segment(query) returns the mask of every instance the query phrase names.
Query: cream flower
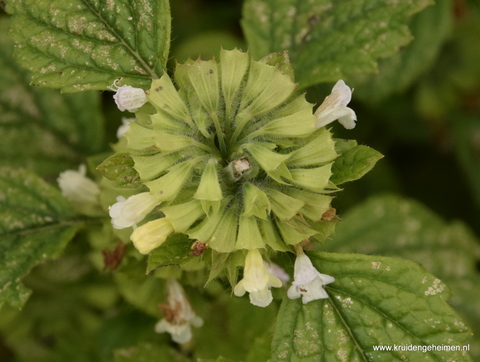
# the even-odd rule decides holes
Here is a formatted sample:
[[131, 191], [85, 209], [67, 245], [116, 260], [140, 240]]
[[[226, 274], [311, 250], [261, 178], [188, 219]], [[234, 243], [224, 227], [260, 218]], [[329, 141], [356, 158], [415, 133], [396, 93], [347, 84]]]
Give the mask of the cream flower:
[[127, 199], [121, 196], [117, 196], [117, 203], [109, 207], [109, 214], [112, 219], [112, 224], [115, 229], [122, 229], [130, 227], [134, 227], [135, 229], [137, 223], [144, 219], [145, 216], [152, 211], [154, 207], [160, 203], [157, 197], [152, 195], [148, 191], [131, 196]]
[[68, 170], [61, 173], [57, 179], [60, 188], [63, 196], [67, 198], [71, 202], [83, 204], [88, 203], [94, 204], [98, 201], [98, 197], [100, 190], [97, 184], [92, 180], [86, 177], [86, 166], [81, 164], [78, 171], [72, 170]]
[[305, 254], [301, 246], [300, 245], [296, 247], [297, 256], [294, 267], [294, 281], [288, 291], [287, 294], [290, 299], [296, 299], [302, 296], [302, 301], [304, 305], [314, 300], [329, 298], [326, 292], [323, 288], [323, 286], [334, 282], [336, 280], [331, 276], [319, 273], [310, 260]]
[[163, 312], [164, 318], [155, 325], [155, 332], [160, 333], [166, 332], [170, 333], [174, 342], [182, 344], [189, 342], [192, 338], [191, 325], [198, 328], [203, 325], [203, 319], [197, 316], [193, 310], [189, 302], [181, 285], [174, 279], [169, 278], [167, 282], [168, 304], [161, 304], [160, 307]]
[[234, 289], [234, 294], [237, 296], [243, 296], [245, 292], [249, 292], [250, 301], [254, 305], [262, 307], [265, 307], [269, 305], [273, 299], [270, 289], [271, 286], [278, 288], [282, 286], [282, 281], [278, 278], [270, 274], [265, 266], [261, 255], [258, 249], [249, 250], [246, 258], [244, 272], [244, 276], [242, 280], [238, 282]]
[[327, 125], [336, 120], [337, 120], [347, 129], [352, 129], [356, 126], [355, 121], [357, 120], [355, 112], [350, 108], [346, 107], [351, 100], [352, 94], [352, 90], [347, 86], [343, 80], [339, 80], [334, 86], [330, 95], [326, 97], [322, 104], [318, 108], [314, 114], [317, 118], [315, 125], [316, 129]]
[[116, 93], [113, 97], [118, 108], [122, 112], [126, 110], [130, 112], [137, 112], [148, 100], [144, 90], [140, 88], [136, 88], [129, 85], [125, 85], [117, 88], [115, 88], [116, 84], [110, 88], [116, 91]]
[[135, 229], [131, 236], [131, 239], [135, 247], [143, 254], [148, 254], [152, 250], [160, 246], [174, 230], [174, 228], [172, 224], [164, 218], [160, 218], [149, 222]]
[[130, 123], [135, 121], [137, 119], [135, 118], [130, 118], [122, 117], [122, 124], [117, 130], [117, 138], [119, 139], [124, 136], [126, 132], [130, 129]]

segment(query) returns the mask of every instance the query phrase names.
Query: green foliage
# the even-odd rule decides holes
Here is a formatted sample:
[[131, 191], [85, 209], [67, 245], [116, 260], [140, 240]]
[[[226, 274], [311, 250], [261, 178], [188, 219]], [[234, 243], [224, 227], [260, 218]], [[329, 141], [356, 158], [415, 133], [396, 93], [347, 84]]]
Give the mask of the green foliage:
[[430, 7], [413, 17], [409, 22], [409, 27], [415, 39], [404, 49], [401, 52], [379, 62], [378, 74], [372, 76], [364, 75], [357, 78], [352, 84], [356, 89], [355, 95], [368, 103], [381, 101], [394, 93], [399, 93], [406, 90], [423, 73], [430, 68], [438, 55], [442, 46], [452, 30], [451, 0], [437, 0], [434, 6]]
[[149, 343], [143, 343], [141, 345], [123, 349], [115, 350], [115, 362], [145, 362], [160, 361], [183, 362], [191, 361], [190, 359], [184, 356], [180, 353], [169, 347], [165, 346], [161, 346]]
[[118, 153], [109, 157], [98, 166], [97, 169], [102, 175], [113, 182], [113, 186], [118, 187], [122, 187], [133, 188], [141, 186], [140, 178], [137, 171], [134, 168], [134, 162], [131, 156], [126, 153]]
[[21, 308], [31, 293], [21, 283], [21, 279], [37, 264], [56, 257], [61, 253], [67, 242], [71, 240], [82, 224], [67, 202], [58, 191], [40, 179], [34, 174], [21, 169], [0, 168], [0, 235], [2, 242], [0, 246], [0, 305], [6, 302], [16, 308]]
[[[327, 250], [337, 252], [353, 252], [389, 256], [393, 256], [411, 259], [423, 264], [427, 269], [448, 284], [453, 293], [450, 303], [462, 314], [474, 330], [476, 336], [480, 333], [480, 306], [477, 301], [480, 296], [480, 275], [476, 268], [476, 263], [480, 258], [480, 248], [478, 241], [462, 223], [456, 222], [448, 225], [440, 218], [418, 203], [393, 196], [378, 196], [357, 207], [342, 217], [343, 221], [338, 225], [335, 240], [326, 244]], [[478, 337], [470, 343], [472, 356], [480, 357], [480, 340]]]
[[[104, 121], [100, 111], [100, 97], [98, 93], [86, 92], [75, 94], [60, 95], [58, 91], [34, 88], [28, 86], [28, 80], [29, 74], [15, 63], [11, 56], [13, 49], [13, 42], [5, 36], [0, 39], [0, 65], [2, 69], [2, 76], [0, 80], [0, 111], [2, 115], [0, 122], [0, 131], [2, 138], [0, 145], [0, 166], [24, 167], [41, 175], [47, 176], [58, 173], [68, 168], [77, 168], [83, 155], [98, 152], [103, 146], [103, 127]], [[5, 34], [9, 23], [6, 18], [0, 18], [0, 32]]]
[[138, 87], [148, 88], [152, 79], [158, 78], [164, 71], [169, 52], [170, 34], [170, 14], [168, 1], [164, 0], [159, 1], [153, 0], [132, 3], [126, 0], [112, 2], [71, 0], [66, 1], [32, 0], [28, 1], [10, 0], [7, 4], [7, 12], [13, 14], [10, 35], [16, 43], [15, 58], [20, 64], [33, 72], [32, 84], [46, 87], [59, 88], [64, 92], [75, 92], [91, 89], [105, 89], [120, 77], [124, 79], [116, 85], [125, 83]]
[[379, 152], [369, 147], [361, 145], [345, 150], [335, 161], [332, 167], [333, 174], [330, 180], [334, 183], [338, 185], [345, 183], [345, 182], [357, 180], [373, 169], [377, 161], [384, 157]]
[[368, 2], [351, 0], [335, 1], [306, 1], [288, 0], [284, 1], [264, 0], [247, 0], [244, 5], [242, 25], [253, 57], [260, 58], [272, 52], [288, 50], [295, 70], [297, 80], [302, 88], [325, 82], [331, 82], [357, 74], [378, 73], [377, 59], [391, 56], [413, 39], [405, 23], [409, 17], [433, 3], [429, 0], [413, 0], [393, 2], [378, 0]]
[[[375, 351], [372, 346], [415, 345], [460, 345], [470, 337], [470, 331], [446, 302], [450, 294], [447, 286], [415, 262], [400, 259], [354, 254], [309, 253], [314, 266], [321, 272], [335, 277], [336, 281], [325, 288], [329, 295], [329, 299], [314, 301], [303, 306], [301, 300], [284, 299], [276, 322], [276, 329], [272, 345], [272, 361], [298, 361], [306, 359], [326, 361], [336, 361], [340, 359], [351, 361], [384, 360], [417, 360], [419, 351]], [[431, 360], [471, 361], [466, 352], [453, 352], [447, 353], [434, 351], [423, 353]]]

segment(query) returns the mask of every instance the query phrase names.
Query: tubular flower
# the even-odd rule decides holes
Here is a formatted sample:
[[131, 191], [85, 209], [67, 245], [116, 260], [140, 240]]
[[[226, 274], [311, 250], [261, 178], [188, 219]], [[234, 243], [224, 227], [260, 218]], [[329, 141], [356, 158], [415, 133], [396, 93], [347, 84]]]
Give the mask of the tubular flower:
[[170, 333], [174, 342], [182, 344], [189, 342], [192, 337], [191, 325], [198, 328], [203, 325], [203, 319], [197, 316], [193, 310], [185, 294], [185, 292], [181, 285], [174, 279], [169, 278], [167, 281], [168, 304], [161, 304], [160, 307], [163, 312], [164, 318], [155, 325], [155, 332], [160, 333], [166, 332]]
[[258, 249], [254, 249], [249, 251], [246, 257], [244, 273], [244, 276], [242, 280], [238, 282], [234, 289], [234, 294], [237, 296], [242, 296], [247, 292], [249, 292], [250, 301], [254, 305], [261, 307], [265, 307], [269, 305], [273, 299], [270, 287], [276, 287], [278, 288], [282, 286], [282, 281], [278, 278], [270, 274], [264, 263], [261, 255]]
[[326, 97], [322, 104], [318, 108], [314, 114], [317, 118], [315, 125], [316, 128], [324, 127], [337, 119], [346, 129], [353, 129], [357, 118], [355, 112], [350, 108], [346, 107], [351, 100], [352, 94], [352, 90], [347, 86], [343, 80], [339, 80], [334, 86], [330, 95]]
[[60, 188], [63, 196], [73, 203], [83, 204], [88, 203], [94, 204], [98, 201], [98, 197], [100, 190], [97, 184], [92, 180], [86, 177], [86, 166], [81, 164], [78, 171], [72, 170], [68, 170], [61, 173], [57, 179]]
[[288, 297], [291, 299], [296, 299], [302, 297], [303, 304], [306, 304], [314, 300], [329, 298], [326, 292], [323, 288], [323, 286], [334, 282], [336, 280], [331, 276], [319, 273], [303, 250], [299, 244], [296, 248], [297, 256], [294, 267], [294, 280], [287, 293]]
[[157, 197], [152, 195], [148, 191], [131, 196], [127, 199], [121, 196], [117, 196], [117, 203], [109, 207], [109, 214], [112, 219], [112, 224], [115, 229], [122, 229], [130, 227], [136, 227], [136, 224], [144, 219], [144, 217], [148, 214], [160, 203]]
[[148, 254], [152, 250], [158, 247], [165, 242], [167, 238], [174, 230], [173, 225], [164, 218], [160, 218], [149, 222], [135, 229], [131, 236], [131, 239], [135, 247], [143, 254]]

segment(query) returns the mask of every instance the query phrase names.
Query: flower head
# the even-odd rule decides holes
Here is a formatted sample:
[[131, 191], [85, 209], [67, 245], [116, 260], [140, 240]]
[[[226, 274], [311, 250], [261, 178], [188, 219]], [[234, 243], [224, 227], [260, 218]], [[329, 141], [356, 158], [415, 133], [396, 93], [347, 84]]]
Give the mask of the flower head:
[[143, 220], [145, 216], [149, 213], [160, 203], [157, 197], [152, 195], [148, 191], [131, 196], [127, 199], [121, 196], [117, 196], [117, 202], [109, 207], [109, 214], [112, 219], [112, 224], [115, 229], [122, 229], [130, 227], [136, 227], [137, 223]]
[[352, 129], [355, 127], [356, 115], [354, 111], [350, 108], [346, 107], [350, 101], [352, 96], [352, 90], [347, 86], [343, 80], [339, 80], [334, 86], [330, 95], [326, 97], [322, 104], [318, 108], [314, 114], [317, 118], [315, 125], [316, 129], [327, 125], [336, 120], [337, 120], [347, 129]]
[[149, 222], [135, 229], [131, 236], [131, 239], [135, 247], [143, 254], [147, 254], [154, 249], [160, 246], [174, 230], [173, 225], [169, 221], [164, 218], [160, 218]]
[[118, 108], [122, 112], [126, 110], [130, 112], [137, 112], [148, 100], [144, 90], [140, 88], [135, 88], [129, 85], [124, 85], [116, 89], [113, 87], [111, 88], [117, 90], [113, 97]]
[[197, 316], [193, 310], [189, 302], [181, 285], [174, 279], [169, 278], [167, 281], [168, 304], [161, 304], [160, 307], [163, 312], [164, 318], [157, 323], [155, 327], [155, 332], [160, 333], [166, 332], [170, 333], [174, 342], [183, 344], [188, 342], [192, 339], [191, 325], [198, 328], [203, 325], [203, 319]]
[[282, 281], [278, 278], [270, 274], [264, 263], [261, 255], [258, 249], [253, 249], [248, 252], [245, 263], [244, 276], [242, 280], [238, 282], [234, 289], [234, 294], [237, 296], [243, 296], [245, 292], [249, 292], [250, 301], [254, 305], [262, 307], [265, 307], [269, 305], [273, 299], [270, 287], [272, 286], [277, 288], [282, 286]]
[[329, 298], [326, 292], [323, 288], [323, 286], [334, 282], [336, 280], [331, 276], [319, 273], [303, 250], [299, 244], [296, 248], [297, 256], [294, 267], [294, 281], [289, 289], [287, 294], [290, 299], [298, 299], [301, 295], [303, 304], [306, 304], [313, 300], [324, 299]]
[[57, 179], [60, 188], [63, 196], [65, 196], [69, 201], [80, 204], [91, 203], [91, 204], [96, 203], [100, 190], [97, 184], [92, 180], [86, 177], [86, 166], [81, 164], [78, 171], [72, 170], [68, 170], [61, 173]]

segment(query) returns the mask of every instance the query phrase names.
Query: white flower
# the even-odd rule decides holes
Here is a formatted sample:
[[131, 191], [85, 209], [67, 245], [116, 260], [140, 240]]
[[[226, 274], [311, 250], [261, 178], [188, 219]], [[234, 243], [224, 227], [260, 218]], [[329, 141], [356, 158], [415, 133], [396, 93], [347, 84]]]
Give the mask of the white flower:
[[272, 263], [268, 264], [268, 263], [264, 261], [264, 265], [265, 265], [269, 273], [278, 278], [281, 280], [283, 285], [287, 285], [286, 284], [290, 279], [290, 275], [287, 274], [283, 268], [278, 265], [274, 263]]
[[127, 199], [121, 196], [117, 196], [117, 203], [109, 207], [109, 214], [112, 219], [112, 224], [115, 229], [122, 229], [130, 227], [136, 227], [137, 223], [144, 219], [145, 216], [153, 210], [153, 208], [159, 204], [158, 197], [151, 195], [148, 191], [131, 196]]
[[245, 292], [249, 292], [250, 302], [254, 305], [262, 307], [265, 307], [269, 305], [273, 299], [272, 294], [269, 288], [272, 286], [275, 287], [281, 287], [282, 283], [280, 279], [270, 274], [265, 266], [261, 255], [258, 249], [249, 250], [246, 257], [243, 279], [238, 282], [234, 289], [234, 294], [237, 296], [243, 296]]
[[315, 125], [316, 129], [327, 125], [336, 120], [337, 120], [347, 129], [353, 129], [355, 126], [355, 121], [357, 120], [355, 112], [350, 108], [346, 107], [350, 101], [352, 96], [352, 90], [347, 86], [343, 80], [339, 80], [334, 86], [330, 95], [326, 97], [322, 104], [318, 108], [314, 114], [317, 118]]
[[329, 298], [326, 292], [323, 288], [323, 286], [334, 282], [336, 280], [331, 276], [319, 273], [310, 260], [305, 254], [301, 246], [296, 247], [297, 256], [294, 267], [294, 281], [288, 291], [287, 294], [290, 299], [298, 299], [301, 295], [303, 304], [306, 304], [314, 300]]
[[130, 128], [130, 123], [135, 121], [137, 119], [135, 118], [130, 118], [122, 117], [122, 125], [118, 128], [117, 133], [117, 138], [120, 139]]
[[203, 325], [203, 319], [197, 316], [191, 307], [189, 302], [181, 285], [174, 279], [167, 279], [168, 304], [161, 304], [160, 307], [163, 312], [164, 318], [155, 325], [155, 332], [162, 333], [167, 332], [171, 334], [173, 342], [183, 344], [188, 342], [192, 339], [191, 325], [198, 328]]
[[115, 85], [109, 88], [116, 91], [116, 93], [113, 97], [118, 108], [122, 112], [126, 110], [130, 112], [137, 112], [148, 100], [144, 90], [140, 88], [136, 88], [129, 85], [126, 85], [116, 88], [115, 89]]
[[131, 239], [135, 247], [143, 254], [148, 254], [152, 250], [160, 246], [174, 230], [173, 225], [168, 221], [164, 218], [160, 218], [149, 222], [135, 229], [131, 236]]
[[100, 190], [97, 184], [92, 180], [86, 177], [86, 166], [81, 164], [78, 171], [72, 170], [68, 170], [61, 173], [57, 179], [62, 195], [66, 197], [69, 201], [82, 204], [89, 203], [93, 204], [97, 202]]

